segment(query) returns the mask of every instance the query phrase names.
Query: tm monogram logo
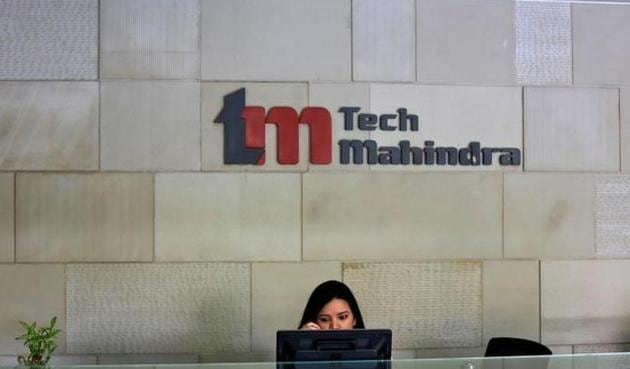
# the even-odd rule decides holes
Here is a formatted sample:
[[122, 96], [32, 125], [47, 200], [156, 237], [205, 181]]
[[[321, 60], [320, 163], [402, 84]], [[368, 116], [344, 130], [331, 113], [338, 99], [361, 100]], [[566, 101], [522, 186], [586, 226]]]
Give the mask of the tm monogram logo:
[[213, 122], [224, 124], [224, 164], [250, 164], [263, 165], [265, 161], [265, 124], [274, 124], [277, 128], [277, 160], [279, 164], [289, 165], [298, 163], [299, 157], [299, 124], [307, 124], [310, 129], [310, 163], [315, 164], [330, 164], [332, 159], [331, 132], [331, 115], [327, 109], [320, 107], [305, 107], [299, 115], [292, 107], [271, 107], [267, 113], [262, 106], [245, 106], [245, 89], [241, 88], [223, 97], [224, 107]]

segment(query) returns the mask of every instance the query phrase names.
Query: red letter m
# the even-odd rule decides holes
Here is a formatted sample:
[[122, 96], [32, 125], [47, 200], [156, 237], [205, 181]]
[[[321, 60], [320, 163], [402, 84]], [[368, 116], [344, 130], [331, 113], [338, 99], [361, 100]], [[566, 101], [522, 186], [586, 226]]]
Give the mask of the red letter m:
[[[308, 107], [303, 109], [300, 115], [291, 107], [273, 107], [265, 117], [265, 108], [258, 106], [247, 106], [243, 109], [242, 116], [245, 123], [245, 146], [249, 148], [265, 148], [265, 124], [275, 124], [277, 128], [277, 159], [279, 164], [297, 164], [299, 160], [299, 122], [309, 126], [310, 160], [311, 164], [328, 164], [332, 161], [331, 128], [331, 116], [327, 109], [320, 107]], [[256, 164], [264, 165], [265, 156], [264, 153]]]

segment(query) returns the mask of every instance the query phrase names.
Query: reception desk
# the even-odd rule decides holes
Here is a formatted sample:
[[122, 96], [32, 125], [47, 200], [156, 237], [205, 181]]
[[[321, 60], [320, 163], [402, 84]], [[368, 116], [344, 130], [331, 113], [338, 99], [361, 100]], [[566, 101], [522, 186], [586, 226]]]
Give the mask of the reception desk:
[[[371, 369], [385, 368], [398, 369], [630, 369], [630, 353], [606, 353], [604, 354], [583, 354], [525, 357], [498, 357], [486, 358], [480, 357], [437, 359], [403, 359], [379, 362], [375, 361], [348, 361], [305, 363], [284, 363], [280, 364], [273, 362], [249, 363], [205, 363], [201, 364], [119, 365], [62, 366], [50, 366], [50, 369], [111, 369], [138, 368], [175, 369], [280, 369]], [[15, 369], [17, 366], [0, 366], [0, 369]]]

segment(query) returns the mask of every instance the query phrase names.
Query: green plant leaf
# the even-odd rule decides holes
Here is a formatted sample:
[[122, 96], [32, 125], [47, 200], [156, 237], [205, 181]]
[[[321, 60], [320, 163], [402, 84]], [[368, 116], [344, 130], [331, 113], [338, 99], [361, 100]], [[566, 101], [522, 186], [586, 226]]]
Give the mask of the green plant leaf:
[[30, 326], [29, 324], [23, 321], [18, 321], [18, 323], [24, 328], [22, 329], [29, 330]]

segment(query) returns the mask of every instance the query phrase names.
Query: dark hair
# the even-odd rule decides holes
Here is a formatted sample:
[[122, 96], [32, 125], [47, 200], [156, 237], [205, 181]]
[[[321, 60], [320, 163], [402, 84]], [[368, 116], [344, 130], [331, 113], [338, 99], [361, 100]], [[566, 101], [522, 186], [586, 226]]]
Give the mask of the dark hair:
[[304, 310], [298, 329], [308, 322], [316, 322], [319, 313], [325, 305], [335, 298], [345, 300], [348, 304], [351, 310], [355, 320], [355, 324], [354, 328], [365, 328], [364, 322], [356, 300], [350, 289], [343, 283], [335, 280], [331, 280], [323, 283], [316, 287], [309, 298]]

